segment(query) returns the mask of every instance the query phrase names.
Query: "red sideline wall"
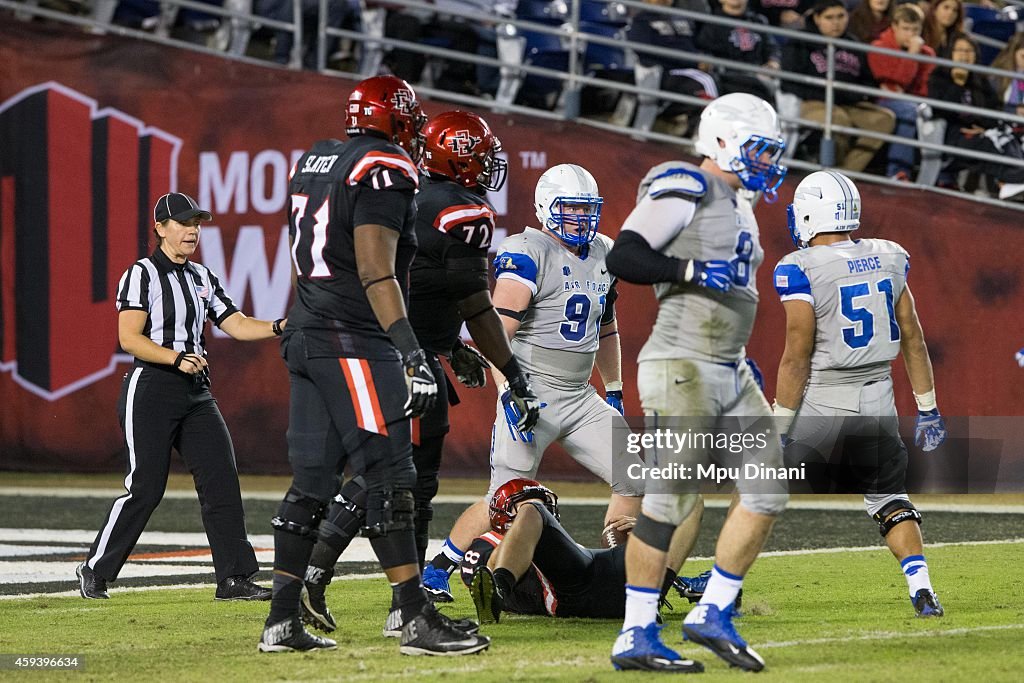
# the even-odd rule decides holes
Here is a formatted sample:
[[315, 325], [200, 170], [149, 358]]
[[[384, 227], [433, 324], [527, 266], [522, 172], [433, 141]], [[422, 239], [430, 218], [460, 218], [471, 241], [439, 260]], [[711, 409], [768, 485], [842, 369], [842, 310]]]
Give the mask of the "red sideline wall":
[[[342, 137], [342, 106], [354, 82], [249, 65], [131, 41], [12, 22], [0, 28], [0, 470], [115, 471], [124, 468], [115, 406], [126, 364], [118, 354], [113, 290], [128, 264], [147, 250], [152, 201], [171, 187], [198, 196], [217, 217], [204, 231], [198, 259], [218, 272], [246, 313], [269, 319], [285, 315], [290, 294], [287, 244], [283, 242], [285, 173], [295, 157], [319, 137]], [[1013, 352], [1023, 344], [1021, 255], [1024, 242], [1020, 214], [910, 190], [888, 190], [865, 185], [863, 235], [900, 241], [913, 256], [910, 278], [935, 365], [940, 406], [949, 415], [1021, 415], [1024, 408], [1024, 376], [1013, 361]], [[581, 163], [595, 174], [606, 199], [601, 231], [613, 236], [634, 203], [636, 184], [650, 166], [681, 155], [677, 148], [645, 143], [585, 127], [490, 114], [486, 116], [504, 143], [512, 169], [505, 193], [496, 198], [500, 226], [513, 233], [535, 222], [532, 205], [533, 184], [547, 166], [565, 162]], [[287, 375], [273, 342], [243, 343], [207, 335], [215, 393], [233, 434], [241, 472], [286, 473]], [[749, 352], [765, 370], [770, 397], [783, 341], [785, 316], [771, 286], [771, 266], [792, 247], [785, 228], [785, 206], [798, 179], [786, 183], [778, 204], [757, 207], [767, 262], [757, 275], [763, 301]], [[464, 402], [454, 411], [445, 468], [450, 472], [485, 474], [494, 389], [462, 390]], [[618, 302], [628, 411], [638, 413], [634, 360], [656, 315], [650, 289], [626, 285]], [[912, 412], [912, 398], [901, 367], [895, 369], [900, 412]], [[545, 461], [547, 474], [579, 474], [577, 467], [559, 454]], [[426, 101], [428, 115], [452, 107]]]

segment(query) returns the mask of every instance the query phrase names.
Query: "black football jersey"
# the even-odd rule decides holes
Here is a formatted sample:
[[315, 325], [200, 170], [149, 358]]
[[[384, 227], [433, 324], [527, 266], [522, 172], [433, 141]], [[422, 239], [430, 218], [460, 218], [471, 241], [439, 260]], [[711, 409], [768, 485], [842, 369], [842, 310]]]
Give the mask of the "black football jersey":
[[[554, 616], [558, 603], [554, 590], [550, 583], [532, 563], [530, 568], [518, 582], [510, 596], [506, 596], [503, 609], [510, 613], [549, 616]], [[485, 566], [494, 550], [504, 536], [492, 531], [476, 538], [465, 553], [459, 568], [460, 576], [467, 588], [471, 583], [474, 570], [479, 566]]]
[[354, 251], [354, 227], [373, 223], [396, 230], [400, 234], [394, 268], [403, 292], [407, 292], [408, 270], [416, 250], [414, 193], [418, 184], [418, 173], [415, 165], [403, 149], [378, 137], [361, 135], [344, 142], [332, 139], [319, 141], [298, 160], [290, 180], [289, 232], [292, 243], [292, 257], [297, 276], [297, 298], [288, 316], [290, 325], [305, 330], [311, 355], [376, 358], [392, 358], [397, 353], [377, 321], [360, 282]]
[[422, 346], [433, 353], [449, 354], [459, 334], [463, 320], [457, 305], [459, 301], [477, 292], [488, 288], [487, 257], [494, 231], [496, 213], [484, 197], [450, 180], [422, 175], [415, 201], [417, 208], [416, 230], [418, 250], [410, 271], [410, 321]]

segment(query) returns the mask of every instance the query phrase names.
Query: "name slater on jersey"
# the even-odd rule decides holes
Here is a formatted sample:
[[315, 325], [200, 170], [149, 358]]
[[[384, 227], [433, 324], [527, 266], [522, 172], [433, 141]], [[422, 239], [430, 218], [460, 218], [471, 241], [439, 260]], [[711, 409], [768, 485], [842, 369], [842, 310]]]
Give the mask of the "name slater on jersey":
[[609, 282], [598, 282], [587, 280], [583, 283], [578, 280], [564, 280], [563, 291], [581, 291], [585, 290], [589, 292], [594, 292], [600, 294], [606, 293], [609, 288]]
[[303, 173], [328, 173], [338, 158], [338, 155], [323, 156], [310, 155], [306, 160], [301, 171]]
[[849, 273], [858, 272], [856, 273], [878, 270], [882, 268], [878, 255], [873, 257], [860, 258], [848, 260]]

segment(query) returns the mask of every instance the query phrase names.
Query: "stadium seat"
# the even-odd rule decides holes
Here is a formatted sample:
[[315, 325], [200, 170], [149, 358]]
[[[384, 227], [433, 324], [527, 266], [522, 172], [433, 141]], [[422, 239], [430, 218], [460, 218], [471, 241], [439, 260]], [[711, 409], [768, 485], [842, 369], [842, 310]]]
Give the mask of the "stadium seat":
[[[522, 35], [525, 40], [524, 64], [564, 72], [568, 72], [569, 60], [569, 52], [562, 45], [562, 40], [559, 35], [532, 31], [522, 31]], [[562, 93], [563, 79], [532, 74], [527, 74], [518, 95], [517, 103], [552, 110], [556, 107]]]
[[583, 0], [580, 5], [580, 18], [582, 30], [582, 21], [597, 24], [602, 24], [619, 28], [624, 28], [628, 23], [628, 12], [624, 5], [614, 2], [608, 2], [600, 0]]
[[[580, 36], [584, 43], [582, 63], [583, 72], [589, 76], [619, 83], [634, 83], [634, 69], [627, 52], [620, 46], [586, 39], [590, 36], [600, 36], [621, 41], [624, 37], [624, 28], [609, 24], [580, 21]], [[623, 93], [617, 89], [599, 87], [592, 85], [585, 85], [581, 92], [581, 111], [584, 115], [593, 114], [605, 114], [615, 111]]]
[[[992, 8], [971, 4], [964, 4], [965, 20], [964, 27], [969, 33], [1005, 44], [1015, 34], [1017, 24], [1010, 16]], [[989, 65], [998, 53], [1000, 48], [979, 40], [980, 54], [980, 64]]]
[[568, 4], [563, 0], [520, 0], [516, 7], [516, 19], [551, 25], [559, 25], [568, 20], [569, 14]]

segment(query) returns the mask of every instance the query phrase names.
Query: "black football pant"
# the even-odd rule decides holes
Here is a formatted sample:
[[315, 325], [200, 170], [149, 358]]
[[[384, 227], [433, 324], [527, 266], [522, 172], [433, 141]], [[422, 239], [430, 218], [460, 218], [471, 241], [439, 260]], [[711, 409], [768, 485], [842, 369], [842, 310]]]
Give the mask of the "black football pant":
[[170, 465], [172, 447], [180, 453], [193, 477], [201, 506], [202, 521], [209, 541], [218, 582], [230, 576], [250, 576], [258, 570], [255, 554], [248, 540], [232, 442], [228, 430], [207, 382], [173, 370], [139, 363], [125, 376], [118, 406], [119, 418], [125, 436], [129, 470], [125, 479], [126, 494], [115, 500], [89, 552], [87, 565], [108, 581], [116, 578], [164, 494]]
[[588, 549], [579, 546], [550, 511], [541, 505], [533, 505], [541, 514], [544, 527], [533, 554], [533, 563], [551, 584], [557, 599], [556, 617], [622, 618], [625, 614], [625, 544], [611, 549]]
[[421, 567], [425, 561], [425, 555], [429, 539], [429, 526], [433, 516], [432, 500], [437, 493], [439, 485], [439, 475], [445, 436], [449, 430], [448, 410], [450, 396], [457, 404], [458, 400], [453, 388], [449, 389], [449, 382], [437, 355], [428, 354], [428, 360], [438, 387], [437, 399], [433, 407], [424, 415], [413, 422], [413, 460], [417, 473], [415, 486], [413, 490], [416, 507], [415, 533], [417, 550]]

